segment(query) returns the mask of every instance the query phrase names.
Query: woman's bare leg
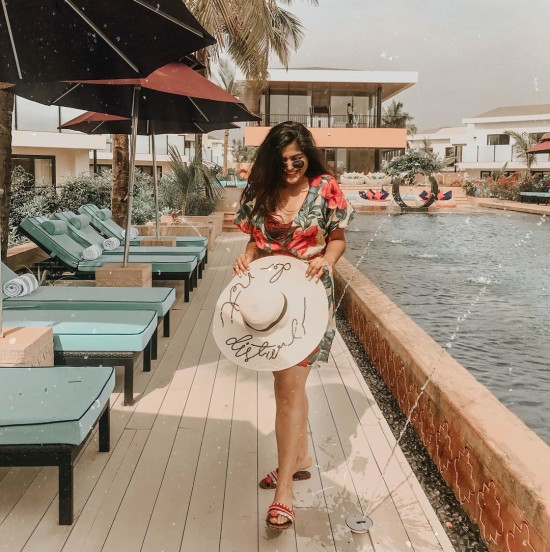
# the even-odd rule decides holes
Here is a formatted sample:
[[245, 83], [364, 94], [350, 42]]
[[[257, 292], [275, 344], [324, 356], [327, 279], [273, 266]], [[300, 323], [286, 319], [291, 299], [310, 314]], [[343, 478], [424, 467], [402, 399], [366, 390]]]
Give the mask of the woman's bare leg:
[[[278, 452], [278, 463], [279, 471], [274, 501], [282, 503], [292, 508], [292, 476], [296, 469], [298, 460], [303, 460], [299, 456], [309, 456], [307, 452], [307, 426], [308, 404], [305, 387], [310, 368], [302, 366], [296, 366], [274, 373], [274, 384], [276, 404], [276, 415], [275, 428]], [[272, 523], [285, 523], [287, 519], [281, 516], [271, 518]]]

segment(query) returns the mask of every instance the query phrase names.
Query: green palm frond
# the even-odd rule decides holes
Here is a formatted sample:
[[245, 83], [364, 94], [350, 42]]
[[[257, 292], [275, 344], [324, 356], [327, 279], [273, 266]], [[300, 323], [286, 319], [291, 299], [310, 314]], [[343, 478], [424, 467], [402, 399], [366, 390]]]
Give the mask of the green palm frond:
[[534, 160], [533, 154], [527, 153], [527, 150], [532, 146], [537, 143], [535, 137], [525, 132], [521, 133], [514, 131], [504, 131], [504, 134], [509, 136], [514, 139], [513, 151], [518, 157], [520, 159], [525, 161], [529, 171]]

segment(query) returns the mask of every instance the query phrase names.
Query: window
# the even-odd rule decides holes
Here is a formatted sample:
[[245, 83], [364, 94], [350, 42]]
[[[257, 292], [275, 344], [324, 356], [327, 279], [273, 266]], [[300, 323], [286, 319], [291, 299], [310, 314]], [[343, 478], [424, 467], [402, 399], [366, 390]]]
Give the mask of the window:
[[534, 133], [529, 133], [528, 137], [530, 141], [537, 142], [539, 142], [542, 138], [543, 135], [547, 133], [545, 132], [538, 132]]
[[458, 163], [462, 162], [463, 147], [465, 147], [462, 145], [456, 145], [455, 148], [455, 152], [456, 162]]
[[494, 134], [492, 135], [487, 135], [487, 145], [491, 146], [504, 145], [509, 145], [510, 143], [510, 136], [503, 134]]
[[[150, 165], [136, 165], [136, 169], [138, 169], [145, 174], [150, 176], [153, 177], [153, 167]], [[157, 177], [159, 180], [162, 176], [162, 166], [157, 165]]]
[[14, 155], [12, 158], [12, 168], [19, 166], [23, 168], [25, 171], [33, 176], [35, 182], [35, 186], [39, 187], [46, 186], [55, 186], [55, 156], [21, 155]]

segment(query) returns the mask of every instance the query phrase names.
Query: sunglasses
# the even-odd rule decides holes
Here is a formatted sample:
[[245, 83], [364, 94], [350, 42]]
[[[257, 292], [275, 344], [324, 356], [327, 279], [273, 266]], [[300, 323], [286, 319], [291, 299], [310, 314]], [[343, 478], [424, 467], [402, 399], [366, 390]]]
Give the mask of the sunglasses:
[[[305, 165], [305, 161], [302, 159], [291, 160], [291, 166], [295, 169], [300, 169], [304, 167]], [[282, 162], [283, 168], [285, 168], [287, 163], [288, 162]]]

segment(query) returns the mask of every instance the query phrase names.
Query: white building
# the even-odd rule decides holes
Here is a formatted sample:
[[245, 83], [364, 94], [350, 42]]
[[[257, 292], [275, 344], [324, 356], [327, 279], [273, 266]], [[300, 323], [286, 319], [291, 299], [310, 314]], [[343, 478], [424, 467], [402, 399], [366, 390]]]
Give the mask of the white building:
[[[57, 129], [60, 125], [79, 115], [82, 111], [63, 107], [42, 105], [16, 96], [13, 120], [12, 152], [13, 166], [22, 166], [25, 171], [33, 175], [37, 184], [49, 184], [62, 185], [64, 179], [104, 168], [111, 168], [112, 160], [112, 144], [111, 135], [88, 135], [77, 132]], [[160, 175], [170, 172], [169, 164], [168, 145], [174, 145], [178, 149], [185, 163], [193, 159], [195, 150], [195, 134], [186, 135], [160, 135], [156, 137], [156, 152]], [[223, 131], [203, 136], [203, 159], [221, 166], [223, 162]], [[152, 174], [152, 159], [150, 138], [146, 136], [137, 136], [136, 166], [146, 172]]]
[[[477, 178], [489, 176], [492, 171], [501, 170], [510, 173], [527, 168], [526, 160], [521, 158], [514, 150], [515, 140], [504, 132], [509, 131], [527, 135], [538, 141], [544, 133], [550, 132], [550, 104], [520, 106], [500, 107], [473, 117], [463, 119], [464, 126], [444, 128], [416, 134], [408, 140], [410, 147], [418, 149], [428, 148], [441, 159], [455, 157], [457, 162], [449, 170], [466, 171], [469, 176]], [[533, 156], [532, 172], [550, 175], [550, 156], [546, 153]]]

